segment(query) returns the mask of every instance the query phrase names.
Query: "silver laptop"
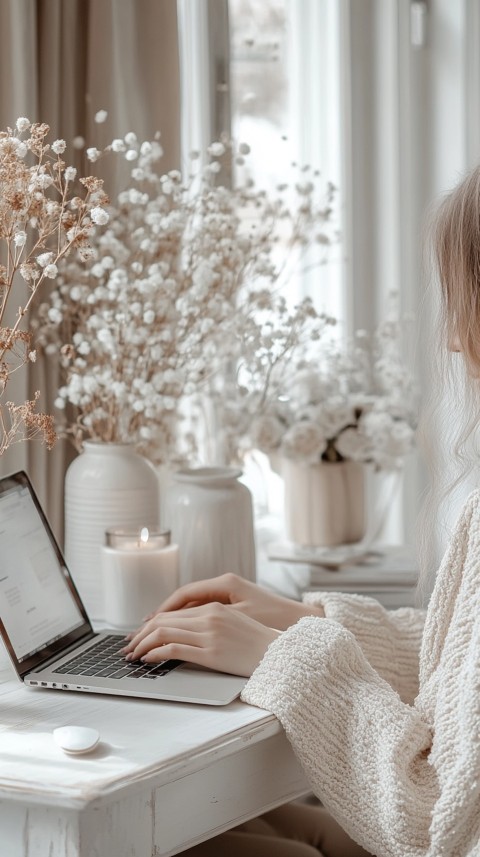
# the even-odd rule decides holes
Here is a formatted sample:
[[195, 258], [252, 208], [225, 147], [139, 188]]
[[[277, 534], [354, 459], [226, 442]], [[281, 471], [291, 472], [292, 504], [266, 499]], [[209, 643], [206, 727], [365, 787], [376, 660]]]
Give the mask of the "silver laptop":
[[65, 563], [64, 559], [26, 474], [19, 472], [0, 479], [0, 632], [19, 678], [30, 687], [128, 696], [214, 705], [226, 705], [239, 695], [246, 681], [243, 677], [202, 669], [186, 662], [170, 660], [154, 665], [145, 665], [140, 662], [127, 663], [119, 651], [125, 645], [124, 636], [113, 631], [95, 633]]

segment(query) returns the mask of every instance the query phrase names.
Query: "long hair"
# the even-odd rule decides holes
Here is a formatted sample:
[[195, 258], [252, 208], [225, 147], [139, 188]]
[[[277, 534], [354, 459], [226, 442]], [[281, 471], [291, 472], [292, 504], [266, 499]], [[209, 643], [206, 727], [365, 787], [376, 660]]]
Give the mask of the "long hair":
[[442, 202], [438, 210], [434, 235], [434, 247], [442, 298], [444, 333], [448, 345], [453, 348], [458, 347], [462, 352], [469, 374], [473, 377], [480, 377], [480, 167], [476, 167]]
[[427, 438], [433, 427], [441, 443], [434, 447], [427, 440], [423, 442], [431, 472], [431, 486], [422, 510], [419, 529], [421, 566], [418, 594], [418, 600], [425, 603], [432, 588], [433, 574], [440, 558], [432, 547], [447, 524], [442, 518], [442, 511], [450, 507], [456, 491], [468, 481], [474, 487], [480, 463], [480, 445], [478, 431], [480, 424], [480, 165], [444, 197], [431, 219], [428, 244], [432, 257], [430, 262], [438, 288], [436, 331], [436, 358], [432, 366], [430, 401], [421, 424], [420, 437]]

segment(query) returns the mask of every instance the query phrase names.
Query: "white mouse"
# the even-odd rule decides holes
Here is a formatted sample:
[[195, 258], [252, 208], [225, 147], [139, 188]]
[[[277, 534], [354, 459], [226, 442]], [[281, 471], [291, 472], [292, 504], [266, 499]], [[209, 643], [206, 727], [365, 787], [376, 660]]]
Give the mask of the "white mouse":
[[81, 754], [89, 752], [95, 748], [99, 742], [100, 736], [99, 732], [92, 728], [71, 725], [57, 728], [53, 731], [53, 737], [58, 746], [67, 753], [74, 754]]

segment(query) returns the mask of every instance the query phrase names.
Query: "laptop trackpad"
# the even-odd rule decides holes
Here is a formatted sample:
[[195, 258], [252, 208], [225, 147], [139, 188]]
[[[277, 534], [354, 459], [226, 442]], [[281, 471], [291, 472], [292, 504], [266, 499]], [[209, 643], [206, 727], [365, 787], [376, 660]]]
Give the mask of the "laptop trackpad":
[[168, 673], [161, 681], [160, 692], [166, 698], [174, 699], [178, 693], [178, 700], [197, 702], [203, 702], [207, 704], [226, 704], [239, 696], [248, 678], [222, 673], [190, 663], [184, 662], [182, 665]]

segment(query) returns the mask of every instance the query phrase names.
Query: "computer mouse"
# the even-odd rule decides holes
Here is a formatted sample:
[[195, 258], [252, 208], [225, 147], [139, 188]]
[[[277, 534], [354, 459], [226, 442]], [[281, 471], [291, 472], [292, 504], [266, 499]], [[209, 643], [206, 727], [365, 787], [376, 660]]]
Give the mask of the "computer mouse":
[[53, 732], [54, 739], [58, 746], [67, 753], [72, 754], [81, 754], [89, 752], [95, 748], [99, 742], [100, 736], [99, 732], [92, 728], [80, 726], [70, 725], [56, 728]]

